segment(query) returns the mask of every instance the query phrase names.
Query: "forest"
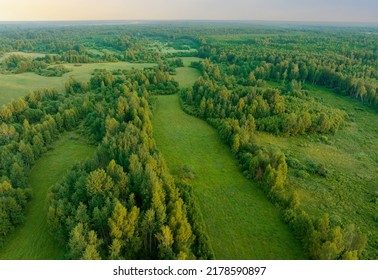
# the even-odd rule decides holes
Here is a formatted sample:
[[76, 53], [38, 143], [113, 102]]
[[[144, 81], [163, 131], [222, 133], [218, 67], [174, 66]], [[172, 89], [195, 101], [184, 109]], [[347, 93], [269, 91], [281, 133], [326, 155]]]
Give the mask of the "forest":
[[[16, 256], [8, 253], [28, 224], [38, 223], [28, 212], [36, 202], [43, 211], [39, 218], [45, 225], [39, 234], [57, 244], [58, 255], [39, 256], [31, 241], [27, 243], [33, 253], [27, 258], [107, 259], [377, 259], [378, 245], [378, 150], [378, 39], [376, 26], [261, 25], [237, 22], [177, 22], [173, 24], [97, 25], [0, 25], [0, 259], [26, 258], [25, 251]], [[86, 158], [72, 160], [51, 185], [42, 201], [37, 201], [38, 184], [31, 184], [31, 174], [38, 163], [43, 162], [65, 135], [74, 135], [68, 141], [82, 139], [93, 152]], [[45, 173], [35, 175], [42, 181]]]

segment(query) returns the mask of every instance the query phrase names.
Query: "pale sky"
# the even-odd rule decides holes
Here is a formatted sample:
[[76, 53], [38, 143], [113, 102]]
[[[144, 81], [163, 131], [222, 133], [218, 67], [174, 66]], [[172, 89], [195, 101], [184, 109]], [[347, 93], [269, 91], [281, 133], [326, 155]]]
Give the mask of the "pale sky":
[[0, 21], [59, 20], [179, 20], [183, 19], [202, 20], [280, 20], [297, 21], [358, 22], [378, 22], [378, 0], [0, 0]]

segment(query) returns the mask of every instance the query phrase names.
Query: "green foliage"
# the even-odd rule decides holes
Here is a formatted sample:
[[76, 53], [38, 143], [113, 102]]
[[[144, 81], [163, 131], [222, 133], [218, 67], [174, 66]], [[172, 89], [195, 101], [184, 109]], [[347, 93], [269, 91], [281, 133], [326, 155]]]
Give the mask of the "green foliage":
[[[50, 27], [33, 28], [8, 26], [0, 29], [1, 76], [0, 104], [8, 104], [0, 109], [0, 182], [4, 185], [3, 206], [0, 210], [1, 232], [4, 236], [23, 220], [25, 206], [30, 193], [27, 179], [31, 168], [50, 147], [61, 132], [74, 129], [84, 120], [82, 129], [93, 142], [101, 143], [97, 159], [74, 170], [70, 183], [64, 183], [50, 215], [52, 226], [72, 251], [71, 258], [91, 259], [106, 258], [210, 258], [204, 239], [198, 243], [195, 236], [201, 234], [183, 200], [169, 175], [152, 139], [152, 127], [148, 102], [151, 94], [175, 94], [181, 86], [181, 102], [185, 110], [206, 120], [219, 131], [221, 137], [241, 164], [245, 174], [257, 181], [272, 201], [281, 209], [296, 235], [313, 258], [336, 259], [376, 258], [377, 236], [374, 231], [375, 173], [377, 160], [374, 153], [376, 134], [374, 112], [356, 103], [348, 102], [340, 96], [345, 95], [373, 108], [378, 106], [377, 79], [376, 27], [289, 27], [285, 29], [244, 24], [214, 26], [200, 23], [190, 24], [180, 23], [176, 25], [95, 26], [70, 28]], [[109, 219], [117, 220], [115, 213], [124, 218], [119, 224], [134, 224], [129, 214], [136, 219], [135, 230], [111, 237]], [[177, 170], [186, 181], [196, 182], [203, 172], [190, 162], [191, 170]], [[56, 86], [57, 90], [34, 91], [24, 98], [9, 101], [41, 86]], [[319, 219], [326, 212], [336, 213], [328, 219]], [[331, 92], [315, 86], [324, 86], [339, 94], [339, 99]], [[202, 152], [201, 161], [206, 162], [208, 149]], [[93, 76], [89, 74], [96, 68], [106, 68], [114, 71], [97, 70]], [[158, 64], [131, 64], [126, 62], [153, 62]], [[206, 222], [211, 225], [207, 211], [203, 209]], [[133, 67], [151, 69], [124, 71]], [[67, 82], [66, 73], [71, 70], [72, 77]], [[169, 118], [170, 125], [179, 122], [174, 118]], [[365, 235], [361, 231], [369, 235], [367, 246]], [[198, 63], [197, 55], [204, 59]], [[353, 229], [350, 222], [358, 225]]]
[[[149, 107], [145, 87], [150, 81], [142, 77], [156, 78], [161, 70], [145, 71], [123, 71], [121, 76], [115, 77], [107, 71], [97, 71], [90, 82], [91, 89], [97, 93], [89, 95], [88, 106], [94, 110], [87, 115], [84, 124], [88, 127], [88, 131], [102, 130], [99, 149], [96, 158], [81, 165], [77, 165], [51, 192], [49, 219], [53, 231], [67, 244], [71, 258], [134, 259], [178, 259], [207, 258], [206, 253], [196, 249], [191, 224], [188, 220], [184, 202], [180, 197], [178, 190], [168, 173], [161, 157], [156, 151], [153, 141]], [[80, 240], [77, 230], [82, 232]], [[95, 236], [94, 241], [90, 240], [91, 235]]]
[[[29, 201], [26, 208], [19, 214], [23, 217], [27, 209], [26, 217], [21, 220], [21, 224], [17, 225], [17, 230], [8, 233], [5, 237], [3, 246], [0, 249], [0, 259], [64, 259], [64, 249], [54, 238], [50, 231], [50, 227], [47, 222], [46, 218], [48, 210], [43, 203], [46, 199], [50, 187], [61, 179], [69, 168], [77, 161], [79, 161], [89, 156], [94, 152], [94, 148], [88, 145], [79, 135], [74, 132], [70, 132], [61, 135], [58, 140], [54, 141], [50, 150], [34, 163], [27, 180], [28, 185], [33, 195], [29, 200], [30, 194], [27, 190], [25, 199]], [[19, 196], [22, 194], [21, 189], [15, 189]], [[74, 136], [77, 140], [72, 140], [70, 136]], [[22, 200], [17, 200], [21, 203]]]

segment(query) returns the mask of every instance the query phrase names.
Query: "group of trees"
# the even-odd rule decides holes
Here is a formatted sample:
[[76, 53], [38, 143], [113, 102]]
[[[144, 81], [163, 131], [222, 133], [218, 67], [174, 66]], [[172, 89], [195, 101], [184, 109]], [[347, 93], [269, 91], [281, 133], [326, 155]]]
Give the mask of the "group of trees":
[[1, 218], [0, 227], [0, 242], [1, 244], [11, 230], [24, 219], [26, 203], [30, 199], [32, 192], [28, 185], [28, 174], [35, 161], [46, 151], [48, 147], [57, 137], [62, 131], [73, 128], [76, 126], [81, 113], [81, 104], [80, 97], [68, 95], [67, 97], [60, 96], [55, 89], [47, 89], [33, 92], [25, 97], [4, 106], [0, 109], [0, 201], [0, 214]]
[[233, 130], [238, 132], [240, 130], [242, 135], [247, 135], [251, 132], [242, 132], [246, 122], [253, 122], [258, 130], [270, 132], [276, 134], [293, 135], [309, 133], [335, 133], [343, 124], [347, 115], [345, 112], [321, 104], [310, 97], [305, 96], [300, 87], [296, 82], [291, 83], [289, 89], [284, 93], [279, 89], [244, 86], [239, 84], [234, 76], [229, 76], [222, 71], [217, 65], [213, 65], [209, 60], [204, 60], [200, 65], [203, 74], [194, 85], [192, 89], [187, 90], [182, 93], [182, 97], [186, 104], [193, 105], [197, 110], [197, 114], [203, 118], [215, 120], [229, 118], [233, 119]]
[[27, 72], [34, 72], [42, 76], [56, 76], [60, 77], [64, 74], [70, 71], [69, 69], [62, 65], [53, 66], [49, 66], [45, 61], [35, 59], [17, 54], [12, 54], [2, 60], [2, 72], [6, 74], [11, 73], [17, 74]]
[[145, 71], [124, 71], [115, 76], [105, 71], [98, 71], [89, 83], [93, 93], [87, 101], [90, 112], [83, 121], [89, 134], [100, 142], [95, 158], [74, 167], [64, 179], [52, 189], [49, 202], [49, 221], [53, 232], [67, 245], [70, 257], [74, 259], [191, 259], [201, 258], [206, 259], [213, 257], [207, 240], [201, 232], [202, 228], [194, 210], [192, 209], [190, 192], [186, 191], [185, 202], [174, 180], [169, 174], [161, 155], [157, 152], [152, 135], [151, 114], [147, 100], [148, 96], [146, 90], [150, 80], [139, 81], [136, 77], [142, 75], [148, 77], [150, 70]]
[[[205, 59], [199, 64], [193, 65], [200, 69], [202, 74], [192, 88], [181, 91], [181, 98], [183, 102], [183, 109], [204, 119], [217, 128], [222, 139], [228, 144], [243, 168], [246, 176], [258, 182], [269, 198], [281, 208], [284, 214], [285, 221], [291, 226], [296, 236], [301, 240], [310, 256], [316, 259], [355, 259], [360, 256], [366, 244], [366, 235], [362, 234], [352, 225], [344, 227], [336, 226], [314, 216], [309, 216], [301, 207], [296, 191], [287, 186], [287, 178], [288, 168], [285, 155], [281, 151], [255, 144], [255, 131], [264, 131], [276, 134], [287, 135], [293, 135], [315, 133], [335, 133], [343, 124], [347, 116], [345, 112], [324, 105], [309, 96], [301, 87], [300, 71], [288, 81], [284, 81], [284, 87], [280, 88], [266, 87], [266, 79], [272, 79], [269, 75], [262, 74], [266, 70], [261, 67], [254, 71], [246, 70], [247, 78], [236, 70], [250, 63], [246, 57], [242, 58], [232, 54], [222, 53], [222, 59], [217, 60], [217, 50], [213, 48], [210, 52], [210, 59]], [[288, 75], [294, 75], [291, 69]], [[281, 82], [283, 77], [276, 78]], [[320, 170], [317, 174], [321, 175]]]
[[208, 58], [222, 68], [230, 76], [237, 78], [239, 84], [248, 85], [254, 85], [260, 80], [272, 80], [282, 82], [289, 82], [293, 80], [324, 86], [333, 89], [335, 92], [355, 98], [374, 107], [378, 106], [377, 82], [378, 74], [377, 65], [376, 42], [374, 36], [364, 35], [360, 33], [342, 32], [337, 36], [333, 33], [326, 30], [321, 32], [307, 31], [307, 35], [296, 36], [292, 34], [288, 34], [277, 36], [269, 36], [264, 40], [245, 41], [237, 37], [233, 42], [219, 42], [211, 44], [204, 40], [200, 49], [199, 55], [204, 58]]

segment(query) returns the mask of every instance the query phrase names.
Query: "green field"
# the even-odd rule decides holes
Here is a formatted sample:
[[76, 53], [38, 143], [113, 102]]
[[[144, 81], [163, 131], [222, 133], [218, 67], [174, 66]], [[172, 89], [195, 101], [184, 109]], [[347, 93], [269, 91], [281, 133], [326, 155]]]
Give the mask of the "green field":
[[230, 151], [221, 141], [216, 131], [205, 122], [183, 112], [180, 107], [177, 95], [157, 97], [153, 122], [155, 139], [172, 173], [176, 175], [179, 168], [185, 165], [193, 170], [195, 177], [191, 183], [194, 187], [194, 192], [201, 208], [215, 254], [217, 259], [302, 259], [306, 257], [303, 253], [299, 243], [294, 239], [286, 225], [281, 221], [279, 212], [267, 199], [261, 190], [243, 176]]
[[5, 75], [0, 73], [0, 105], [6, 104], [13, 100], [16, 100], [21, 97], [28, 94], [31, 91], [42, 88], [55, 88], [59, 91], [63, 91], [64, 89], [65, 82], [72, 76], [82, 81], [88, 81], [91, 77], [92, 72], [96, 69], [106, 69], [110, 71], [120, 69], [133, 69], [131, 68], [141, 69], [154, 66], [156, 64], [148, 63], [137, 63], [119, 62], [115, 63], [97, 63], [74, 65], [76, 64], [62, 64], [72, 71], [65, 74], [61, 77], [46, 77], [40, 76], [34, 73], [10, 74]]
[[48, 152], [39, 160], [31, 170], [29, 182], [33, 192], [33, 196], [31, 201], [28, 206], [25, 223], [17, 227], [15, 231], [11, 233], [9, 237], [6, 241], [4, 247], [0, 249], [0, 259], [11, 259], [15, 260], [24, 259], [64, 259], [64, 248], [61, 247], [50, 233], [48, 228], [47, 217], [46, 200], [48, 191], [51, 186], [64, 176], [68, 169], [77, 161], [83, 160], [94, 152], [94, 147], [87, 145], [74, 131], [63, 135], [59, 140], [55, 142], [52, 150]]
[[34, 73], [23, 73], [21, 74], [10, 74], [8, 75], [0, 74], [0, 105], [6, 104], [21, 97], [27, 95], [31, 91], [42, 88], [55, 88], [59, 91], [63, 91], [64, 87], [64, 84], [68, 77], [43, 77], [38, 75]]
[[181, 57], [181, 59], [183, 62], [184, 66], [189, 67], [192, 62], [198, 62], [202, 60], [201, 58], [195, 57]]
[[195, 68], [191, 68], [190, 65], [193, 62], [197, 62], [201, 60], [200, 58], [196, 57], [181, 57], [179, 58], [183, 61], [184, 67], [180, 67], [176, 68], [176, 75], [173, 76], [174, 78], [179, 84], [181, 88], [190, 87], [191, 87], [200, 75], [200, 74], [199, 70]]
[[176, 68], [176, 74], [174, 77], [174, 78], [179, 84], [181, 88], [188, 87], [192, 86], [193, 84], [197, 79], [200, 75], [199, 71], [197, 69], [188, 67], [179, 67], [181, 68]]
[[[310, 213], [318, 216], [327, 211], [331, 216], [331, 221], [337, 224], [346, 225], [353, 223], [368, 234], [368, 240], [378, 240], [377, 222], [374, 220], [378, 212], [377, 205], [374, 199], [378, 193], [377, 177], [378, 165], [378, 116], [374, 110], [368, 108], [356, 100], [338, 95], [329, 90], [319, 87], [306, 85], [309, 91], [309, 96], [315, 97], [319, 101], [330, 106], [344, 110], [348, 113], [350, 119], [343, 128], [334, 135], [313, 135], [289, 137], [279, 137], [266, 133], [258, 133], [256, 139], [257, 143], [280, 148], [289, 158], [297, 160], [304, 166], [312, 164], [322, 164], [328, 171], [327, 177], [321, 177], [309, 172], [304, 173], [297, 168], [289, 168], [288, 185], [296, 189], [300, 195], [301, 207]], [[365, 253], [370, 258], [377, 259], [377, 244], [369, 242]]]

